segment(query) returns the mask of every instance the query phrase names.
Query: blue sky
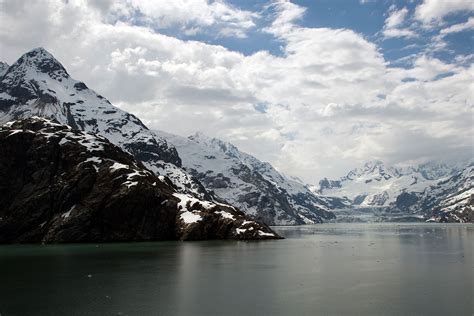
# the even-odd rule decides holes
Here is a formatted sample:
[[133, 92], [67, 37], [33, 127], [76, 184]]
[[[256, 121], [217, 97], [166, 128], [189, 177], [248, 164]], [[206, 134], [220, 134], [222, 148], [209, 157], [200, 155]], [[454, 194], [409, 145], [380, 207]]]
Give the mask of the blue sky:
[[453, 161], [473, 157], [474, 65], [474, 4], [467, 0], [372, 1], [246, 0], [33, 0], [27, 1], [3, 0], [0, 10], [0, 59], [10, 64], [30, 49], [43, 46], [61, 61], [73, 78], [83, 81], [115, 105], [140, 117], [149, 127], [184, 136], [192, 135], [197, 131], [231, 142], [259, 159], [270, 162], [281, 171], [315, 184], [322, 177], [334, 178], [369, 160], [379, 160], [396, 165], [412, 165], [429, 161]]
[[[407, 66], [409, 60], [403, 58], [424, 52], [432, 41], [432, 37], [436, 35], [442, 26], [466, 22], [473, 12], [462, 10], [451, 13], [445, 17], [443, 23], [437, 27], [423, 28], [419, 21], [414, 20], [415, 9], [424, 1], [397, 1], [387, 0], [383, 1], [371, 0], [364, 2], [356, 0], [292, 0], [293, 3], [305, 8], [307, 12], [297, 21], [300, 26], [311, 28], [329, 28], [338, 29], [342, 28], [351, 29], [377, 44], [387, 61], [398, 66]], [[271, 24], [274, 10], [268, 7], [270, 2], [265, 0], [244, 1], [233, 0], [226, 2], [239, 9], [262, 13], [261, 17], [255, 20], [257, 26], [247, 31], [245, 38], [227, 37], [216, 36], [212, 30], [194, 35], [187, 35], [175, 26], [168, 28], [157, 28], [157, 31], [186, 40], [195, 40], [217, 45], [221, 45], [231, 50], [240, 52], [247, 55], [266, 49], [274, 55], [283, 55], [282, 44], [271, 35], [261, 30]], [[472, 54], [474, 43], [474, 33], [473, 28], [447, 35], [444, 40], [447, 44], [446, 49], [429, 52], [435, 57], [448, 62], [455, 56], [459, 54], [466, 55]], [[388, 38], [384, 36], [382, 31], [386, 20], [392, 10], [407, 8], [409, 13], [403, 25], [411, 28], [417, 32], [417, 37], [396, 37]]]

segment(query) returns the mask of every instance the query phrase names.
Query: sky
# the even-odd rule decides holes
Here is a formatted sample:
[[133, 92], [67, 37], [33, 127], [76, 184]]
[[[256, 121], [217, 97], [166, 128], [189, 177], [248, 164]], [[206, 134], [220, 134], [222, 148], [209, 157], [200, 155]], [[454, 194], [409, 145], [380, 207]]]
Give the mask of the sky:
[[271, 163], [285, 174], [299, 177], [308, 183], [316, 183], [323, 177], [336, 178], [369, 160], [380, 160], [392, 165], [410, 165], [432, 161], [453, 161], [474, 156], [474, 65], [474, 2], [463, 0], [380, 1], [370, 0], [302, 0], [294, 1], [240, 0], [154, 0], [88, 0], [34, 0], [28, 1], [0, 0], [0, 60], [12, 64], [24, 53], [36, 47], [44, 47], [61, 61], [73, 78], [83, 81], [118, 107], [135, 114], [151, 128], [186, 136], [198, 131], [233, 143], [242, 150]]

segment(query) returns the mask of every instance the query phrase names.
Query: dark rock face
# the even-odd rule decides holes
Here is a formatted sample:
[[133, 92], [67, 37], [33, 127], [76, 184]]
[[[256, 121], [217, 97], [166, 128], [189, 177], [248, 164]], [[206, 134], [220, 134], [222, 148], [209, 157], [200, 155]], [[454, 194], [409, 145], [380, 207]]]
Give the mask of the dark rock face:
[[400, 209], [404, 209], [409, 207], [416, 203], [418, 200], [417, 194], [404, 192], [398, 196], [395, 203], [398, 208]]
[[359, 195], [354, 198], [353, 203], [355, 205], [360, 205], [364, 200], [367, 196], [368, 195], [363, 194], [361, 195]]
[[320, 186], [319, 192], [323, 192], [325, 190], [335, 188], [339, 188], [342, 186], [340, 180], [329, 180], [326, 178], [325, 178], [319, 181], [319, 188]]
[[69, 242], [92, 242], [191, 239], [272, 239], [279, 238], [271, 229], [247, 218], [243, 213], [229, 206], [200, 201], [176, 192], [166, 179], [162, 181], [133, 157], [102, 137], [81, 132], [45, 119], [33, 118], [7, 124], [0, 128], [0, 243]]
[[89, 88], [82, 82], [77, 82], [79, 83], [74, 84], [74, 88], [75, 88], [79, 91], [85, 90]]

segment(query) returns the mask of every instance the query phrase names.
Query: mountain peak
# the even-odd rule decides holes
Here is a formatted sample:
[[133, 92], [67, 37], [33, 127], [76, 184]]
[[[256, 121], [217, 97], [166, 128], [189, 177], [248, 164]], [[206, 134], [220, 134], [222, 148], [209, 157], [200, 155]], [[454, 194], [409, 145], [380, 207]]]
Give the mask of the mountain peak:
[[342, 181], [347, 180], [351, 180], [365, 176], [366, 177], [381, 177], [387, 180], [393, 177], [397, 177], [400, 175], [400, 171], [395, 168], [390, 166], [386, 166], [383, 161], [377, 160], [373, 160], [365, 163], [363, 167], [354, 169], [349, 172], [346, 176], [341, 178]]
[[25, 55], [39, 55], [37, 54], [44, 55], [48, 55], [52, 57], [52, 54], [47, 51], [44, 47], [36, 47], [38, 48], [34, 48], [24, 54]]
[[66, 78], [70, 77], [66, 70], [63, 66], [52, 54], [42, 47], [37, 48], [33, 49], [24, 54], [9, 68], [16, 73], [19, 71], [25, 73], [30, 70], [33, 70], [39, 73], [43, 73], [47, 74], [54, 79]]

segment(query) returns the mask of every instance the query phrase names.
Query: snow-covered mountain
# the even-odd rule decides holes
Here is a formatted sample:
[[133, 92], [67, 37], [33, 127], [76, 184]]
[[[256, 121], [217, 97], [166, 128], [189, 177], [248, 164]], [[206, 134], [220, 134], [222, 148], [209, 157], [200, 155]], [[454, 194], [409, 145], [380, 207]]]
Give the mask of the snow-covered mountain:
[[428, 187], [422, 192], [405, 192], [398, 196], [396, 200], [391, 206], [405, 213], [420, 214], [424, 215], [432, 221], [461, 222], [474, 222], [474, 164], [470, 164], [469, 166], [455, 173], [451, 177], [439, 181]]
[[415, 167], [408, 167], [398, 168], [386, 165], [380, 161], [372, 161], [367, 163], [362, 167], [351, 170], [348, 174], [337, 180], [332, 180], [324, 179], [319, 182], [319, 186], [311, 186], [313, 192], [330, 196], [345, 197], [351, 200], [353, 206], [370, 207], [377, 207], [388, 206], [395, 201], [398, 196], [404, 192], [422, 192], [431, 185], [435, 185], [439, 179], [451, 175], [457, 168], [443, 164], [431, 163], [425, 164]]
[[[200, 198], [209, 199], [210, 195], [206, 191], [201, 184], [190, 176], [181, 167], [181, 160], [175, 148], [150, 130], [135, 116], [115, 107], [105, 98], [87, 87], [84, 83], [71, 78], [64, 67], [48, 52], [42, 48], [37, 48], [23, 55], [12, 65], [5, 70], [0, 78], [0, 125], [9, 121], [36, 116], [49, 117], [80, 130], [104, 136], [112, 142], [133, 155], [155, 173], [168, 176], [174, 185], [182, 192], [188, 193]], [[3, 63], [0, 67], [0, 74], [7, 65]]]
[[158, 134], [176, 147], [181, 158], [183, 167], [201, 182], [209, 192], [213, 192], [216, 196], [236, 206], [245, 212], [261, 219], [266, 223], [280, 225], [289, 224], [317, 223], [335, 217], [330, 210], [334, 208], [347, 207], [343, 199], [326, 197], [314, 194], [302, 183], [284, 176], [272, 167], [269, 163], [263, 162], [250, 155], [240, 151], [237, 147], [227, 142], [198, 133], [187, 138], [157, 131]]

